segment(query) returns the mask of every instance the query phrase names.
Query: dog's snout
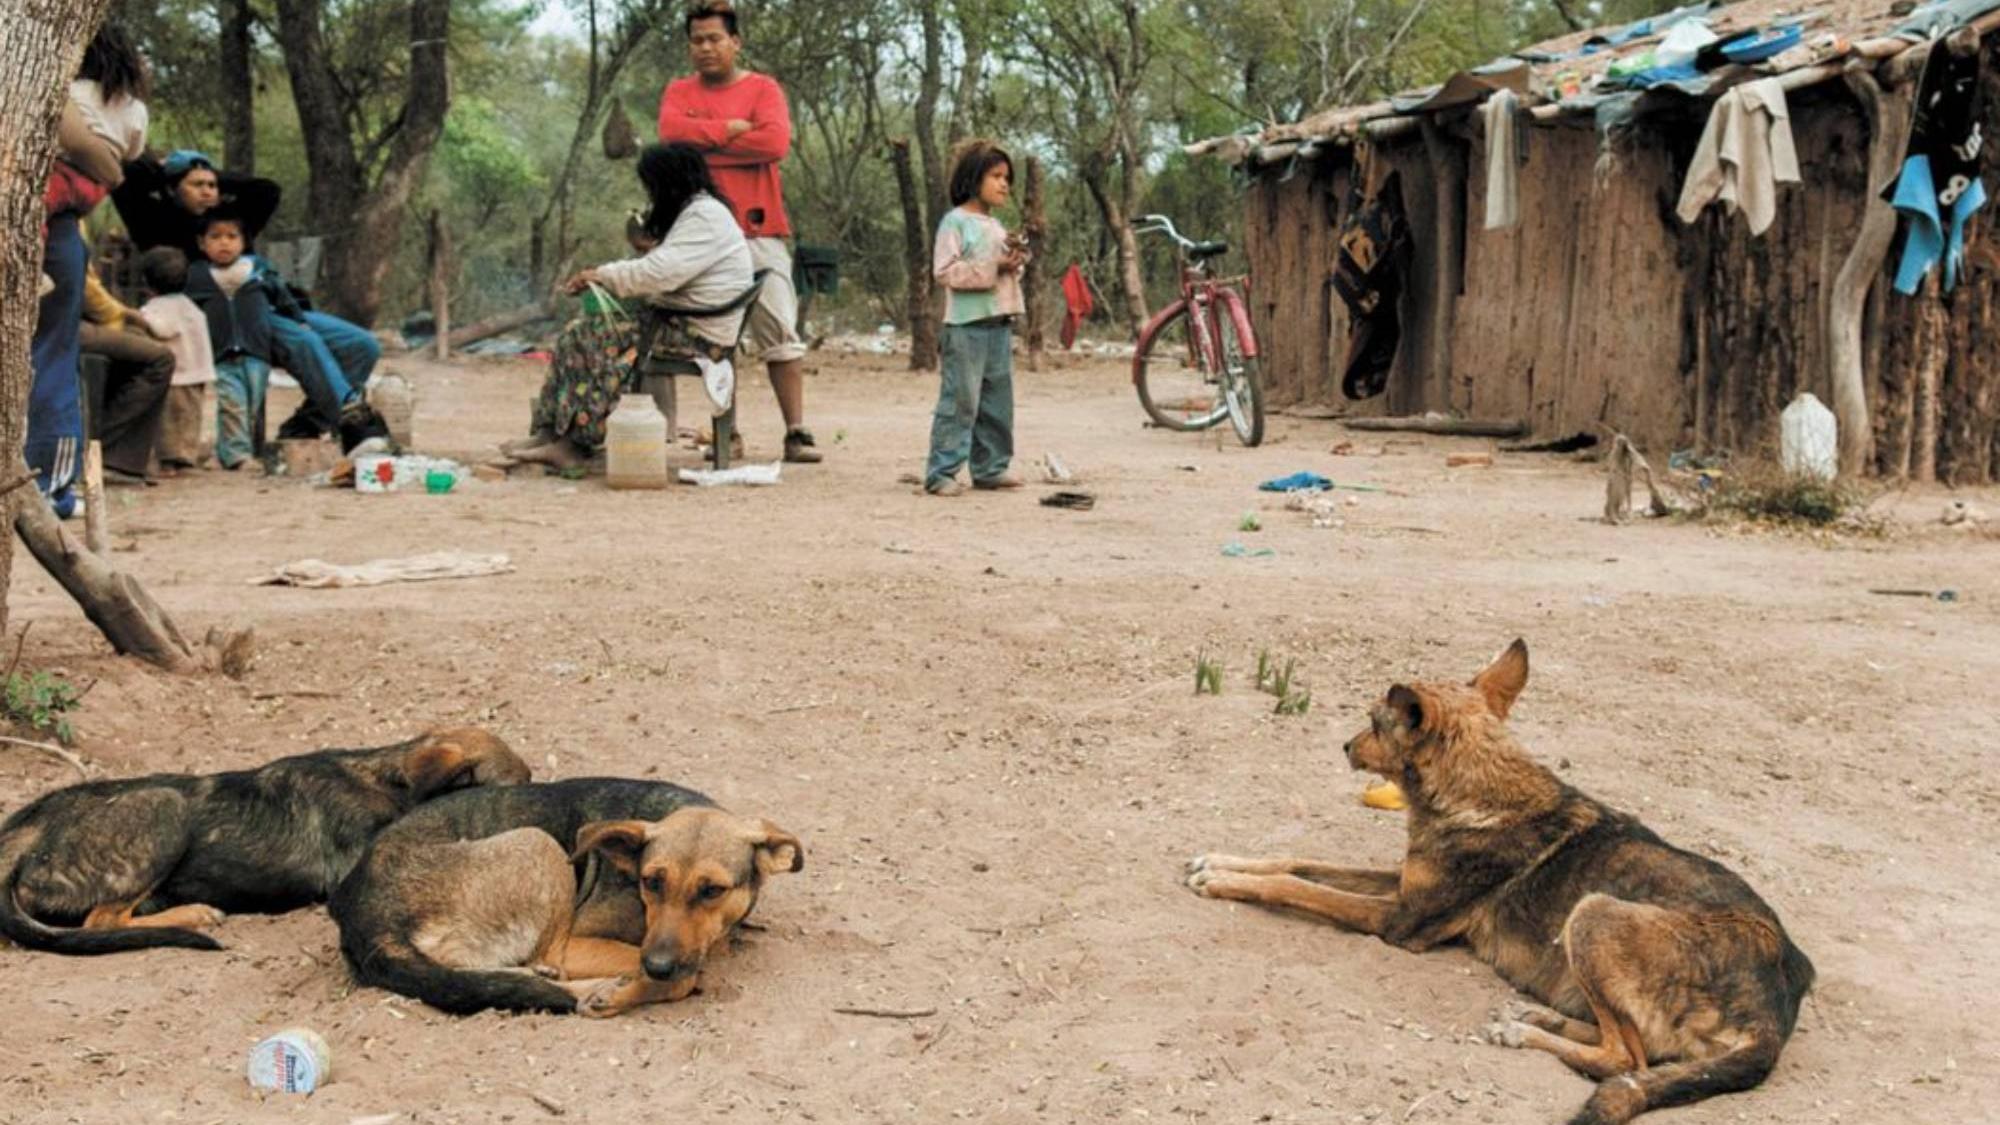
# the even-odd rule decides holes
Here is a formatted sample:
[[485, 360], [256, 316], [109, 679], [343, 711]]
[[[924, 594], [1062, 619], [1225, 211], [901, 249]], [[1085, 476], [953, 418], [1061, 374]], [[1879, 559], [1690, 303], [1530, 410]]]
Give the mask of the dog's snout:
[[670, 953], [649, 952], [642, 956], [642, 968], [650, 979], [669, 982], [683, 979], [697, 971], [698, 967], [695, 963], [683, 960]]

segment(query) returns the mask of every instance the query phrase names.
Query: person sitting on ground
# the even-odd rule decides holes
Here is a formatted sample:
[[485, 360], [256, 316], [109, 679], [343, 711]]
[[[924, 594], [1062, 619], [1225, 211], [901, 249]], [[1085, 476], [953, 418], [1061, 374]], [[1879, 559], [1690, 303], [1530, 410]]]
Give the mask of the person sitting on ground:
[[157, 247], [140, 256], [140, 269], [149, 298], [140, 310], [148, 322], [164, 333], [176, 363], [162, 416], [157, 451], [161, 477], [173, 477], [201, 463], [201, 422], [207, 387], [217, 379], [207, 318], [201, 308], [185, 295], [190, 266], [186, 255], [173, 247]]
[[114, 484], [151, 484], [149, 470], [175, 365], [174, 353], [165, 342], [170, 332], [116, 299], [104, 286], [93, 269], [85, 272], [83, 322], [80, 327], [81, 352], [103, 356], [109, 367], [95, 429], [101, 447], [106, 482]]
[[[651, 145], [639, 156], [637, 172], [651, 202], [638, 232], [655, 243], [639, 257], [583, 270], [565, 282], [565, 290], [574, 295], [597, 283], [618, 298], [636, 298], [660, 310], [711, 308], [729, 303], [750, 287], [754, 274], [748, 246], [726, 202], [719, 196], [700, 152], [688, 144]], [[533, 417], [536, 445], [509, 451], [514, 459], [567, 467], [585, 463], [603, 443], [606, 419], [630, 379], [629, 363], [584, 352], [603, 345], [602, 333], [585, 319], [574, 322], [565, 330]], [[665, 318], [652, 341], [652, 355], [719, 361], [730, 358], [745, 314], [740, 312], [711, 317]], [[634, 237], [634, 250], [639, 250], [645, 240]]]
[[[178, 149], [160, 160], [142, 159], [124, 165], [125, 180], [111, 195], [136, 246], [143, 251], [159, 246], [174, 246], [196, 262], [202, 255], [199, 239], [204, 214], [221, 208], [238, 218], [246, 252], [253, 252], [255, 241], [278, 207], [282, 189], [270, 180], [219, 171], [206, 153]], [[281, 438], [314, 438], [330, 429], [337, 430], [344, 452], [366, 438], [388, 433], [365, 400], [364, 389], [382, 352], [372, 333], [341, 318], [301, 306], [301, 319], [278, 318], [274, 323], [272, 362], [290, 372], [299, 382], [307, 400], [278, 429]]]
[[265, 396], [276, 337], [275, 325], [282, 321], [301, 322], [303, 313], [281, 276], [263, 260], [245, 251], [244, 221], [226, 212], [212, 211], [205, 213], [200, 241], [204, 259], [189, 266], [185, 294], [204, 310], [215, 357], [217, 404], [216, 458], [224, 469], [233, 471], [251, 458], [255, 445], [252, 429]]

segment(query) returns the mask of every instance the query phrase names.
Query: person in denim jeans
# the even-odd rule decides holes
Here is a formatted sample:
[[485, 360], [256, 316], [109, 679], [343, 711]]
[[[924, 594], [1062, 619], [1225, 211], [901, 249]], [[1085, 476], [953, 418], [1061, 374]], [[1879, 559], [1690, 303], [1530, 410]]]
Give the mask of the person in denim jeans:
[[[196, 150], [176, 150], [160, 162], [142, 159], [125, 165], [125, 181], [112, 195], [136, 247], [142, 252], [163, 245], [179, 249], [194, 262], [202, 257], [199, 237], [203, 215], [221, 208], [240, 219], [247, 252], [278, 207], [282, 190], [271, 180], [219, 171], [207, 155]], [[279, 437], [314, 437], [337, 426], [344, 449], [387, 430], [367, 407], [363, 392], [382, 350], [370, 331], [325, 312], [303, 309], [300, 319], [274, 318], [272, 361], [293, 374], [308, 400], [279, 429]]]
[[1019, 278], [1028, 251], [992, 214], [1011, 197], [1012, 162], [1008, 154], [990, 141], [974, 140], [962, 147], [948, 186], [953, 209], [941, 221], [934, 246], [933, 275], [947, 290], [942, 346], [942, 380], [934, 415], [924, 488], [932, 496], [952, 496], [964, 491], [955, 475], [969, 461], [975, 490], [1019, 489], [1021, 481], [1007, 472], [1013, 452], [1012, 323], [1024, 308]]

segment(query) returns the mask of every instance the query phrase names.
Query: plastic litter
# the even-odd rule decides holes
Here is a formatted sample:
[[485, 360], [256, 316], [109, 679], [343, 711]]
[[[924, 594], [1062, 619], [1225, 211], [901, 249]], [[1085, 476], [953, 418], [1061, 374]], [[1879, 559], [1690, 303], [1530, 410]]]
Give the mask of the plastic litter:
[[724, 470], [682, 468], [678, 472], [679, 481], [705, 487], [728, 485], [774, 486], [780, 483], [781, 462], [773, 462], [766, 465], [743, 465]]
[[1221, 554], [1227, 557], [1238, 558], [1254, 558], [1275, 557], [1276, 553], [1274, 549], [1266, 547], [1258, 548], [1253, 550], [1245, 547], [1241, 542], [1231, 541], [1222, 547]]

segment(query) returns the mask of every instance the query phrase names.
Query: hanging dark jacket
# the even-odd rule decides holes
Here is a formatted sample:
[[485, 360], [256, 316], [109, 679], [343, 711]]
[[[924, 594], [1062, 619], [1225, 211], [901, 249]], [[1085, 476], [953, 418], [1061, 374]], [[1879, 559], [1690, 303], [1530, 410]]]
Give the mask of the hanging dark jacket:
[[281, 276], [262, 259], [250, 257], [254, 264], [250, 279], [231, 296], [224, 293], [214, 276], [214, 267], [204, 260], [191, 264], [184, 294], [201, 308], [207, 317], [213, 355], [219, 361], [246, 354], [271, 363], [273, 351], [272, 317], [283, 316], [295, 320], [302, 320], [302, 313]]

